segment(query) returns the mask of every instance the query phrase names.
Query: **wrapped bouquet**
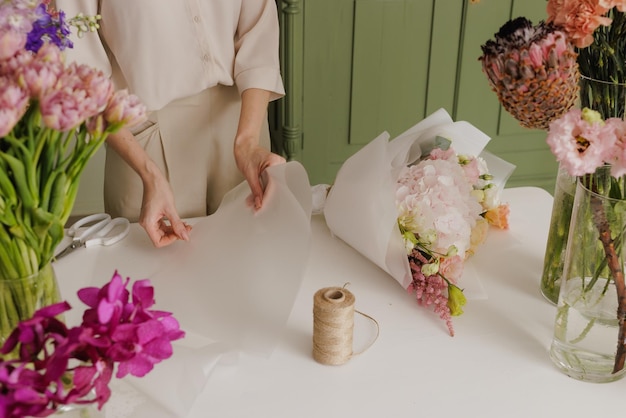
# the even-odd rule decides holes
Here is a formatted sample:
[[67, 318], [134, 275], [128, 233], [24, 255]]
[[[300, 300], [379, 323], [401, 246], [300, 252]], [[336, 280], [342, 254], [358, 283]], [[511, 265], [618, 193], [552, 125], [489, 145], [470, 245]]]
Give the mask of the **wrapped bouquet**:
[[391, 141], [387, 133], [383, 133], [347, 160], [341, 168], [324, 204], [323, 212], [330, 230], [336, 235], [390, 275], [404, 288], [414, 293], [419, 303], [433, 308], [447, 324], [450, 335], [454, 334], [450, 316], [461, 314], [465, 298], [458, 284], [465, 261], [485, 238], [489, 224], [503, 228], [507, 227], [508, 206], [500, 203], [499, 195], [514, 166], [483, 150], [490, 138], [466, 121], [454, 122], [445, 110], [441, 109]]

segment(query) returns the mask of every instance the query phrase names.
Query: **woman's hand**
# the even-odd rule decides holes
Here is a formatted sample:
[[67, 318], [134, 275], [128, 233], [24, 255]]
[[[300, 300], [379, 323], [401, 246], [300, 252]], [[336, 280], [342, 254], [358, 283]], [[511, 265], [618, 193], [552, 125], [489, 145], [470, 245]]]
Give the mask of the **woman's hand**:
[[284, 163], [286, 161], [283, 157], [273, 153], [262, 147], [248, 142], [235, 145], [234, 153], [237, 166], [244, 176], [250, 187], [252, 193], [254, 208], [257, 210], [262, 208], [264, 187], [261, 180], [261, 176], [264, 170], [268, 167]]
[[139, 224], [144, 228], [155, 247], [164, 247], [178, 240], [189, 241], [189, 233], [192, 227], [181, 220], [175, 208], [173, 193], [169, 184], [165, 178], [160, 174], [149, 179], [144, 179], [144, 187], [141, 214], [140, 215]]
[[170, 244], [177, 240], [189, 240], [190, 226], [182, 222], [175, 207], [173, 193], [170, 185], [165, 176], [134, 138], [131, 132], [126, 127], [109, 136], [106, 143], [119, 154], [142, 179], [143, 186], [142, 207], [139, 220], [139, 224], [145, 229], [150, 239], [156, 247], [162, 247]]
[[261, 180], [261, 176], [266, 167], [285, 163], [285, 159], [281, 156], [273, 153], [259, 145], [259, 138], [263, 122], [267, 117], [267, 108], [270, 95], [270, 91], [254, 88], [243, 90], [241, 112], [237, 132], [234, 143], [234, 156], [238, 168], [245, 178], [251, 188], [254, 207], [258, 210], [262, 207], [264, 186]]

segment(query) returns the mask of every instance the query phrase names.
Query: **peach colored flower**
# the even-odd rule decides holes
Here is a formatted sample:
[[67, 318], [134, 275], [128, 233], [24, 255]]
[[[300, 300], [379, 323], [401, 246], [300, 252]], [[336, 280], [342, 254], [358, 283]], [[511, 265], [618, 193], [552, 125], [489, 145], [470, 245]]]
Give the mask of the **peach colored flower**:
[[509, 227], [508, 218], [510, 213], [510, 209], [508, 204], [502, 204], [487, 211], [486, 211], [484, 215], [489, 224], [501, 229], [508, 229]]
[[619, 10], [618, 11], [622, 12], [626, 11], [626, 0], [599, 0], [599, 5], [607, 9], [611, 9], [611, 8], [615, 7]]
[[611, 19], [604, 15], [611, 9], [603, 6], [602, 3], [612, 2], [612, 0], [548, 0], [547, 11], [548, 17], [547, 22], [563, 28], [574, 45], [580, 48], [584, 48], [592, 44], [594, 40], [593, 33], [600, 25], [607, 26], [611, 24]]

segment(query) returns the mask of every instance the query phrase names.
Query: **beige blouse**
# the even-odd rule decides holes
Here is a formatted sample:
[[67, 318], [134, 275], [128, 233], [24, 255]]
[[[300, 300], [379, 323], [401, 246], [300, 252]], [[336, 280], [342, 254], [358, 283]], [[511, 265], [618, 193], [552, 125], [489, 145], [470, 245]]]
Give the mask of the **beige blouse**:
[[236, 85], [240, 93], [249, 88], [260, 88], [272, 92], [272, 100], [284, 95], [279, 62], [279, 30], [275, 0], [56, 0], [57, 7], [65, 12], [68, 18], [81, 12], [87, 15], [97, 15], [100, 2], [101, 26], [99, 38], [96, 34], [87, 34], [81, 38], [73, 37], [74, 48], [67, 51], [68, 60], [75, 60], [99, 67], [112, 76], [118, 88], [126, 87], [140, 98], [149, 110], [158, 110], [173, 100], [190, 96], [215, 85]]

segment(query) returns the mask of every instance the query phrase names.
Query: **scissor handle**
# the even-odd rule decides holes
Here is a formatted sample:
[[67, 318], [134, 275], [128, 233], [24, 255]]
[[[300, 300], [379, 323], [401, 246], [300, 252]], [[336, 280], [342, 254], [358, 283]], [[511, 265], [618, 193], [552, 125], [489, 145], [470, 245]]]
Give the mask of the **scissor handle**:
[[[108, 246], [117, 243], [128, 235], [130, 228], [130, 223], [127, 218], [120, 217], [109, 220], [108, 222], [104, 227], [96, 231], [92, 238], [86, 240], [84, 244], [87, 248], [92, 246], [99, 245]], [[108, 236], [109, 233], [118, 226], [122, 226], [122, 230], [114, 235]]]
[[[71, 226], [67, 231], [67, 235], [73, 237], [77, 240], [83, 241], [90, 236], [95, 234], [95, 233], [105, 227], [105, 226], [111, 219], [111, 215], [104, 213], [98, 213], [91, 215], [87, 216], [80, 219]], [[77, 235], [79, 228], [80, 228], [93, 222], [95, 222], [94, 224], [88, 227], [81, 233]]]

